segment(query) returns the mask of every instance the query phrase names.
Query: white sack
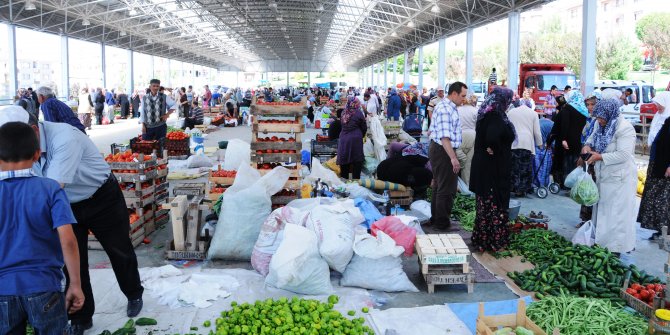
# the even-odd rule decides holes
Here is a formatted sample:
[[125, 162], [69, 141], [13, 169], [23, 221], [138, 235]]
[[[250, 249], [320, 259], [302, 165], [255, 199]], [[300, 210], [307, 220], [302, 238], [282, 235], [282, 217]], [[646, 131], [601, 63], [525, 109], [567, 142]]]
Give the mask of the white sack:
[[369, 289], [390, 292], [399, 292], [403, 291], [414, 292], [418, 292], [418, 289], [409, 280], [402, 267], [402, 260], [399, 256], [404, 252], [404, 248], [400, 246], [396, 246], [394, 241], [382, 231], [377, 231], [377, 238], [368, 234], [356, 236], [356, 242], [354, 246], [355, 254], [343, 274], [340, 283], [343, 286], [354, 286]]
[[350, 260], [353, 254], [353, 247], [355, 232], [354, 227], [366, 220], [350, 198], [332, 205], [324, 205], [318, 206], [311, 210], [306, 219], [306, 227], [315, 233], [318, 241], [319, 251], [321, 255], [331, 268], [339, 272], [343, 272]]
[[329, 186], [334, 187], [340, 186], [346, 184], [333, 171], [324, 167], [317, 158], [312, 158], [311, 173], [303, 179], [307, 183], [313, 183], [319, 179], [323, 182], [327, 183]]
[[259, 172], [246, 165], [241, 165], [233, 184], [223, 195], [222, 210], [208, 255], [208, 259], [250, 260], [253, 248], [264, 222], [271, 212], [271, 195], [281, 190], [290, 176], [291, 171], [279, 166], [261, 178]]
[[375, 157], [379, 162], [384, 161], [387, 157], [387, 155], [385, 147], [387, 143], [387, 139], [384, 133], [384, 129], [378, 117], [377, 116], [369, 117], [369, 131], [372, 137], [374, 148]]
[[333, 290], [330, 280], [330, 274], [327, 263], [319, 256], [316, 236], [308, 229], [295, 225], [287, 225], [284, 230], [284, 238], [271, 261], [268, 275], [265, 281], [267, 285], [301, 294], [314, 295], [330, 294]]
[[269, 265], [272, 258], [283, 239], [283, 230], [287, 224], [295, 224], [300, 226], [304, 226], [304, 219], [307, 213], [288, 206], [284, 206], [274, 211], [264, 222], [252, 253], [251, 260], [252, 267], [263, 276], [267, 276], [269, 269]]
[[228, 144], [225, 155], [223, 170], [238, 170], [242, 165], [250, 166], [250, 157], [251, 153], [250, 144], [244, 141], [237, 139], [233, 139], [228, 142]]
[[418, 200], [413, 202], [410, 206], [410, 210], [419, 212], [428, 218], [431, 218], [431, 207], [430, 203], [425, 200]]

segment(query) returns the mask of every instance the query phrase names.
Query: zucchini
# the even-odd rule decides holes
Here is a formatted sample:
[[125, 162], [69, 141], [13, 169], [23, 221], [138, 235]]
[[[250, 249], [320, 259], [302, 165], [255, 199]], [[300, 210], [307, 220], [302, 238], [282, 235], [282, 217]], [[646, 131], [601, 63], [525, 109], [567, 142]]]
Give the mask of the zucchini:
[[141, 317], [143, 318], [138, 318], [135, 322], [136, 325], [139, 326], [144, 326], [157, 325], [157, 321], [155, 319], [151, 318]]

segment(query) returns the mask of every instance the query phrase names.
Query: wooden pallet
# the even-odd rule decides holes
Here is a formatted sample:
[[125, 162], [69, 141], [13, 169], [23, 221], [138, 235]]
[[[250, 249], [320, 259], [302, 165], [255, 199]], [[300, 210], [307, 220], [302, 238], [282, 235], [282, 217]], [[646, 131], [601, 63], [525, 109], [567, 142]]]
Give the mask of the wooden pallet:
[[469, 260], [471, 256], [469, 249], [460, 235], [454, 234], [428, 234], [426, 235], [418, 235], [415, 243], [416, 249], [423, 274], [428, 274], [431, 265], [438, 265], [442, 266], [451, 265], [461, 266], [463, 275], [469, 273]]
[[444, 285], [466, 285], [468, 294], [474, 292], [474, 282], [475, 274], [474, 272], [464, 273], [458, 270], [440, 269], [431, 269], [426, 273], [422, 273], [427, 285], [429, 294], [435, 293], [435, 286]]

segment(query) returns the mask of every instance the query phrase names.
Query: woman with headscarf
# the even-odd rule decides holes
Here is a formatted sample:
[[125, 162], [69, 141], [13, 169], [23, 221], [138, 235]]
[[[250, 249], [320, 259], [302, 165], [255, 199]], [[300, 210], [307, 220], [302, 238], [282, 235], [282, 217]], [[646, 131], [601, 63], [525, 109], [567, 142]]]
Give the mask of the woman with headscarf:
[[[602, 94], [598, 91], [593, 91], [585, 100], [585, 105], [586, 105], [590, 116], [587, 120], [581, 136], [582, 145], [585, 145], [586, 141], [590, 137], [597, 122], [597, 118], [593, 114], [595, 106], [598, 102], [602, 100]], [[581, 222], [577, 225], [577, 228], [581, 227], [586, 221], [591, 220], [593, 206], [586, 206], [582, 205], [580, 209], [580, 218]], [[596, 178], [593, 164], [588, 166], [588, 171], [595, 183]], [[583, 166], [584, 163], [581, 157], [578, 161], [578, 166]]]
[[590, 116], [584, 101], [583, 95], [577, 90], [571, 90], [566, 98], [567, 104], [563, 106], [559, 113], [560, 117], [560, 141], [558, 145], [563, 154], [563, 176], [567, 176], [576, 166], [581, 148], [582, 144], [581, 139], [581, 135], [587, 120]]
[[387, 113], [387, 119], [391, 121], [398, 121], [400, 116], [401, 103], [401, 99], [398, 94], [395, 88], [392, 88], [388, 97], [387, 110], [386, 115]]
[[537, 113], [532, 108], [532, 103], [527, 99], [519, 99], [514, 105], [516, 106], [509, 111], [508, 116], [516, 131], [517, 135], [517, 140], [512, 145], [511, 151], [512, 159], [512, 166], [510, 183], [512, 192], [518, 197], [522, 197], [532, 191], [533, 173], [533, 157], [536, 153], [536, 147], [543, 146], [543, 142]]
[[360, 179], [362, 168], [364, 162], [363, 137], [367, 130], [366, 120], [361, 107], [360, 101], [355, 97], [350, 97], [341, 118], [342, 128], [339, 138], [337, 157], [337, 163], [340, 167], [341, 172], [340, 176], [344, 178]]
[[94, 104], [94, 109], [96, 117], [96, 125], [101, 125], [102, 123], [103, 117], [103, 113], [105, 106], [104, 107], [105, 101], [105, 94], [102, 88], [97, 88], [96, 92], [95, 97], [93, 100]]
[[658, 110], [652, 121], [648, 141], [651, 146], [649, 164], [642, 199], [638, 216], [638, 220], [644, 228], [660, 231], [662, 227], [670, 225], [670, 109], [670, 92], [659, 92], [652, 100]]
[[469, 189], [476, 194], [476, 217], [472, 240], [473, 245], [477, 251], [496, 251], [506, 248], [509, 242], [508, 213], [510, 194], [510, 181], [512, 160], [511, 147], [516, 138], [516, 132], [506, 113], [513, 100], [513, 91], [503, 87], [496, 87], [488, 96], [478, 111], [474, 152]]
[[610, 250], [614, 253], [625, 253], [633, 250], [635, 246], [636, 222], [636, 196], [637, 172], [634, 157], [636, 134], [634, 127], [620, 114], [620, 101], [612, 99], [605, 99], [595, 105], [593, 114], [598, 119], [591, 135], [582, 150], [582, 154], [591, 154], [586, 163], [594, 165], [599, 196], [599, 201], [593, 208], [592, 222], [595, 226], [595, 243]]

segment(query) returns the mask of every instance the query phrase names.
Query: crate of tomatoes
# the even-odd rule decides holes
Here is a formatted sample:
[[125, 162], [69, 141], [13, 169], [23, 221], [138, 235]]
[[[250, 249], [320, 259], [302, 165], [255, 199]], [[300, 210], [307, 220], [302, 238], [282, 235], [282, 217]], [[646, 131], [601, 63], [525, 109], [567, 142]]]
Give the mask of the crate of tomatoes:
[[219, 169], [214, 171], [210, 171], [209, 177], [209, 181], [213, 184], [226, 185], [232, 185], [235, 179], [236, 175], [236, 171], [232, 170], [224, 170], [219, 168]]
[[186, 133], [182, 131], [172, 131], [167, 134], [165, 142], [165, 148], [169, 151], [185, 151], [190, 150], [190, 136]]
[[627, 304], [641, 314], [645, 315], [648, 318], [654, 314], [655, 310], [659, 308], [664, 297], [665, 284], [644, 284], [634, 283], [629, 286], [627, 279], [624, 283], [624, 288], [621, 289], [621, 298], [625, 300]]
[[133, 153], [141, 153], [147, 155], [151, 155], [155, 153], [157, 157], [162, 158], [163, 152], [163, 142], [156, 140], [143, 140], [141, 135], [137, 137], [130, 140], [130, 147]]

